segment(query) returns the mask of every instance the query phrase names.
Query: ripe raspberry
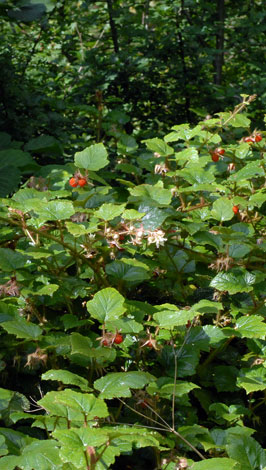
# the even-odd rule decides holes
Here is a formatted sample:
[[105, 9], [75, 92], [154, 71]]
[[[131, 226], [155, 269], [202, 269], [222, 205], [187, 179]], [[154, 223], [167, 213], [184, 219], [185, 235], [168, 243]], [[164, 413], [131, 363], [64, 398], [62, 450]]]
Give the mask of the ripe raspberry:
[[211, 153], [211, 157], [214, 162], [218, 162], [219, 160], [219, 154], [214, 151], [214, 152]]
[[240, 211], [239, 210], [238, 206], [233, 206], [233, 209], [232, 209], [234, 213], [235, 214], [236, 214]]
[[262, 140], [262, 136], [259, 134], [257, 134], [257, 136], [256, 134], [254, 138], [255, 142], [260, 142]]
[[122, 335], [118, 333], [117, 333], [115, 337], [114, 342], [115, 344], [119, 344], [123, 342], [124, 339]]
[[78, 185], [78, 183], [75, 177], [71, 177], [73, 178], [70, 178], [69, 183], [71, 187], [77, 187]]
[[80, 178], [78, 181], [78, 185], [81, 187], [85, 186], [87, 182], [85, 178]]

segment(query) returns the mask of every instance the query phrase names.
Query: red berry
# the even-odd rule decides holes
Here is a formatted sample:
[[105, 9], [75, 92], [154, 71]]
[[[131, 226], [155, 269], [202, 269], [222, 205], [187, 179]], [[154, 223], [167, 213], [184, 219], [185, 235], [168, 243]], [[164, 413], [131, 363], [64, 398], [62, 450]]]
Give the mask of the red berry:
[[151, 339], [150, 341], [146, 343], [146, 347], [153, 348], [153, 345]]
[[123, 342], [124, 339], [122, 335], [118, 333], [117, 333], [115, 337], [114, 342], [115, 344], [119, 344]]
[[211, 153], [211, 157], [214, 162], [218, 162], [219, 160], [219, 154], [214, 151], [214, 152]]
[[240, 211], [239, 210], [238, 206], [233, 206], [233, 210], [234, 214], [236, 214]]
[[223, 148], [218, 148], [214, 151], [220, 155], [224, 155], [225, 151]]
[[254, 138], [255, 142], [260, 142], [262, 140], [262, 136], [259, 134], [257, 134], [257, 136], [256, 134]]
[[102, 343], [103, 346], [108, 346], [109, 344], [110, 343], [106, 340], [103, 340]]
[[246, 137], [244, 138], [244, 142], [251, 143], [255, 142], [254, 141], [254, 138], [251, 136]]
[[79, 186], [78, 185], [78, 183], [75, 177], [71, 177], [73, 178], [70, 178], [69, 182], [70, 186], [75, 187]]
[[87, 182], [85, 178], [80, 178], [78, 181], [78, 185], [81, 187], [85, 186]]

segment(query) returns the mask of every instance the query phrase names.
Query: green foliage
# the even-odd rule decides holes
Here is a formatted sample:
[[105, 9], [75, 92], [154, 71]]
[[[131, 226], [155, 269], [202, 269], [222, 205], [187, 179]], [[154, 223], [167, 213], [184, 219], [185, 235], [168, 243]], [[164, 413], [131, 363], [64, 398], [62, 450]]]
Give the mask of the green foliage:
[[[0, 470], [103, 470], [116, 467], [121, 459], [136, 455], [142, 447], [151, 452], [158, 468], [202, 470], [261, 470], [266, 467], [265, 435], [263, 426], [266, 382], [265, 361], [266, 330], [265, 321], [265, 140], [263, 131], [251, 133], [251, 120], [241, 111], [253, 100], [245, 96], [242, 103], [230, 114], [221, 112], [220, 119], [203, 121], [194, 127], [177, 124], [166, 137], [147, 138], [142, 146], [116, 134], [119, 144], [114, 152], [114, 141], [84, 146], [69, 163], [44, 165], [38, 177], [29, 177], [11, 197], [2, 198], [0, 218], [0, 325], [1, 343], [0, 370], [2, 387], [0, 391]], [[20, 149], [9, 151], [14, 164], [24, 176], [22, 161], [32, 164], [31, 155], [48, 153], [55, 159], [57, 145], [54, 140], [37, 138], [28, 143], [29, 155]], [[241, 139], [247, 136], [262, 138], [248, 144]], [[221, 151], [218, 161], [212, 158], [217, 145]], [[117, 119], [128, 122], [124, 114], [115, 114]], [[74, 184], [81, 179], [86, 180], [84, 185]]]

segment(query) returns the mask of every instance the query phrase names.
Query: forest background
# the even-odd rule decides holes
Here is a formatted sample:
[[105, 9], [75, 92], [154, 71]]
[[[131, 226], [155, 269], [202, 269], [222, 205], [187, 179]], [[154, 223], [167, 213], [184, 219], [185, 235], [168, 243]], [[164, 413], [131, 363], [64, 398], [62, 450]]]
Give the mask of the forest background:
[[90, 470], [155, 468], [159, 470], [266, 470], [265, 410], [266, 372], [265, 279], [266, 226], [265, 87], [265, 46], [266, 12], [263, 0], [178, 0], [108, 1], [0, 0], [0, 195], [1, 199], [0, 216], [0, 470]]

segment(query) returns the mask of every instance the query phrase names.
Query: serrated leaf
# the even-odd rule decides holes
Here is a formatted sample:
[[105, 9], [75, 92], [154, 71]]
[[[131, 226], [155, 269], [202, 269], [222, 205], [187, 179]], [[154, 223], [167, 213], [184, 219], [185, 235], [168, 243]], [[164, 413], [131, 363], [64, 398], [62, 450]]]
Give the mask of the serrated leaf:
[[[25, 146], [25, 150], [27, 151], [31, 151], [35, 153], [44, 153], [48, 154], [52, 156], [61, 156], [62, 154], [62, 147], [59, 141], [55, 138], [51, 136], [47, 135], [43, 135], [36, 138], [31, 139]], [[39, 5], [35, 5], [36, 7]]]
[[18, 320], [14, 321], [9, 321], [1, 323], [1, 326], [10, 334], [14, 334], [17, 338], [31, 339], [35, 340], [40, 337], [42, 333], [42, 329], [37, 325], [33, 324], [32, 322], [28, 322], [23, 318], [19, 318]]
[[259, 338], [264, 339], [266, 334], [266, 325], [263, 320], [264, 320], [263, 317], [257, 315], [254, 315], [250, 316], [244, 316], [240, 318], [236, 321], [235, 330], [239, 333], [244, 337], [251, 338]]
[[193, 147], [191, 147], [174, 154], [176, 158], [176, 159], [179, 164], [183, 164], [184, 162], [189, 161], [195, 163], [196, 163], [199, 161], [199, 157], [197, 149]]
[[99, 210], [95, 211], [94, 214], [97, 217], [106, 221], [108, 221], [112, 220], [116, 217], [120, 216], [123, 212], [125, 208], [125, 204], [116, 205], [111, 203], [106, 203], [101, 206]]
[[110, 373], [99, 379], [94, 382], [94, 386], [97, 390], [101, 392], [100, 397], [102, 398], [111, 399], [117, 397], [130, 397], [131, 395], [130, 389], [141, 389], [150, 382], [154, 380], [154, 378], [151, 374], [144, 372], [134, 371], [136, 372], [118, 372]]
[[27, 211], [33, 210], [42, 220], [42, 222], [46, 221], [50, 221], [63, 220], [70, 218], [71, 216], [75, 214], [75, 210], [71, 201], [63, 200], [53, 200], [48, 202], [40, 200], [35, 199], [35, 200], [27, 200], [24, 206]]
[[235, 128], [241, 127], [245, 128], [250, 126], [251, 121], [250, 120], [246, 115], [242, 113], [243, 114], [236, 114], [236, 115], [233, 119], [232, 118], [228, 124], [232, 126], [233, 127], [237, 127]]
[[116, 289], [108, 287], [96, 293], [93, 300], [87, 302], [87, 308], [92, 317], [97, 319], [102, 323], [112, 320], [118, 319], [125, 311], [124, 302], [124, 298]]
[[30, 470], [34, 469], [43, 470], [57, 470], [59, 465], [61, 465], [61, 460], [59, 456], [59, 451], [57, 442], [53, 440], [43, 440], [41, 441], [37, 441], [30, 444], [23, 449], [22, 454], [19, 458], [17, 465], [24, 470]]
[[122, 259], [114, 261], [111, 263], [106, 265], [105, 269], [107, 274], [114, 279], [124, 281], [130, 283], [138, 283], [150, 278], [149, 271], [149, 266], [135, 259], [122, 258]]
[[107, 151], [102, 143], [98, 143], [91, 146], [85, 149], [81, 152], [77, 152], [75, 155], [75, 165], [79, 168], [83, 168], [92, 171], [97, 171], [100, 169], [105, 167], [109, 162], [107, 156]]
[[230, 457], [238, 461], [241, 465], [243, 469], [248, 470], [262, 469], [266, 464], [266, 453], [259, 443], [254, 440], [253, 438], [248, 436], [235, 434], [233, 430], [230, 430], [230, 433], [228, 433], [228, 443], [226, 447], [227, 452]]
[[191, 470], [239, 470], [237, 461], [230, 458], [229, 458], [223, 457], [225, 458], [213, 458], [206, 460], [194, 463], [191, 468]]
[[96, 398], [93, 394], [83, 393], [78, 392], [68, 389], [67, 389], [55, 395], [55, 402], [63, 405], [79, 412], [89, 420], [95, 419], [95, 415], [101, 418], [107, 417], [109, 415], [107, 407], [104, 401], [100, 398]]
[[227, 291], [231, 294], [235, 294], [239, 292], [249, 292], [253, 290], [253, 287], [252, 287], [256, 280], [256, 276], [248, 271], [242, 270], [233, 270], [231, 271], [218, 273], [211, 281], [210, 286], [220, 291]]
[[230, 180], [238, 182], [239, 181], [253, 178], [257, 176], [265, 176], [265, 174], [264, 170], [261, 165], [260, 161], [255, 161], [253, 162], [247, 163], [244, 167], [237, 172], [230, 176]]
[[157, 394], [162, 397], [170, 399], [174, 393], [176, 397], [181, 397], [182, 395], [186, 395], [192, 390], [200, 387], [190, 382], [188, 382], [177, 380], [175, 385], [172, 378], [166, 377], [162, 377], [153, 382], [146, 387], [147, 392], [151, 395], [155, 395]]
[[[92, 428], [84, 427], [85, 428], [73, 429], [61, 430], [57, 430], [52, 433], [55, 438], [59, 441], [60, 445], [60, 457], [63, 462], [70, 462], [74, 464], [76, 468], [80, 469], [84, 469], [88, 467], [85, 452], [87, 452], [87, 448], [98, 447], [108, 442], [108, 435], [101, 429]], [[90, 462], [88, 453], [87, 457]]]
[[222, 221], [230, 220], [232, 219], [234, 215], [233, 210], [233, 202], [225, 197], [222, 197], [218, 199], [213, 203], [213, 207], [211, 211], [211, 215], [217, 220]]
[[85, 378], [71, 372], [67, 370], [59, 370], [52, 369], [42, 374], [42, 380], [49, 380], [62, 382], [63, 384], [72, 385], [78, 386], [81, 390], [85, 391], [89, 391], [92, 389], [88, 386], [88, 382]]
[[[164, 189], [162, 184], [158, 183], [153, 186], [148, 184], [144, 184], [136, 186], [128, 191], [131, 195], [128, 201], [138, 202], [136, 201], [145, 202], [150, 205], [165, 206], [169, 206], [171, 202], [172, 196], [172, 192], [168, 189]], [[141, 208], [138, 209], [141, 211]]]
[[238, 387], [244, 388], [247, 394], [257, 391], [262, 391], [266, 389], [266, 369], [262, 366], [255, 366], [250, 369], [245, 368], [240, 370], [240, 375], [237, 379], [237, 383]]
[[175, 311], [168, 310], [164, 310], [154, 314], [154, 318], [158, 323], [160, 327], [170, 329], [174, 327], [175, 326], [185, 325], [188, 321], [193, 319], [195, 317], [195, 313], [185, 310], [173, 310]]
[[10, 249], [11, 248], [0, 248], [0, 267], [2, 270], [7, 272], [11, 272], [24, 267], [26, 263], [28, 258], [20, 253]]
[[173, 154], [174, 153], [174, 149], [166, 144], [166, 142], [161, 139], [157, 138], [151, 138], [153, 139], [148, 139], [143, 141], [146, 145], [148, 149], [154, 152], [156, 152], [160, 154], [160, 156], [168, 156]]

